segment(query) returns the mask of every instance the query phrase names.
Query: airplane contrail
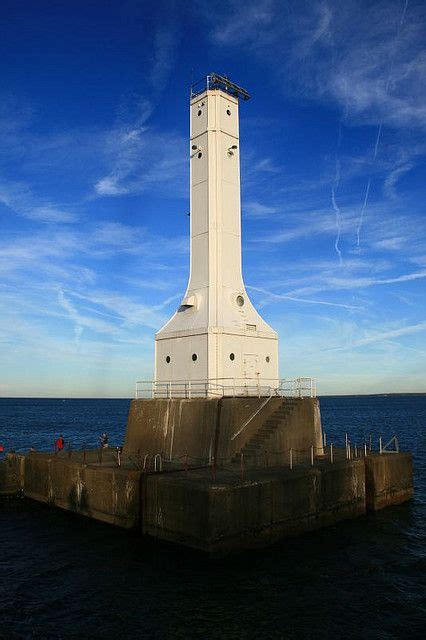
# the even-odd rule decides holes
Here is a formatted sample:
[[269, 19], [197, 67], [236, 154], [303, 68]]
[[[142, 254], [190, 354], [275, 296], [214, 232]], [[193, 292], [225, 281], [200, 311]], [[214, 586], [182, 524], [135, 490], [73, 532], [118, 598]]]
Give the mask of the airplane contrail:
[[[360, 236], [365, 214], [366, 209], [368, 205], [368, 201], [372, 178], [371, 175], [368, 179], [364, 198], [360, 213], [359, 221], [357, 229], [357, 248], [360, 249]], [[383, 121], [381, 121], [378, 127], [374, 149], [373, 160], [373, 165], [375, 162], [377, 157], [383, 126]], [[403, 9], [395, 37], [395, 45], [399, 38], [401, 29], [404, 23], [408, 5], [408, 0], [405, 0]], [[392, 58], [388, 75], [385, 87], [385, 97], [387, 97], [390, 84], [393, 73], [393, 70], [395, 58], [395, 52]]]

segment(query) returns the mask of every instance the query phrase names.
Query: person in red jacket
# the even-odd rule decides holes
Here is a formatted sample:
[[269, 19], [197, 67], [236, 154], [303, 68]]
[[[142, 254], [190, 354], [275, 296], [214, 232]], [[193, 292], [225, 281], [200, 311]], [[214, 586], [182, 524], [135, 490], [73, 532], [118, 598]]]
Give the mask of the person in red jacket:
[[62, 434], [56, 439], [55, 443], [55, 447], [57, 451], [60, 451], [64, 449], [65, 444], [64, 439]]

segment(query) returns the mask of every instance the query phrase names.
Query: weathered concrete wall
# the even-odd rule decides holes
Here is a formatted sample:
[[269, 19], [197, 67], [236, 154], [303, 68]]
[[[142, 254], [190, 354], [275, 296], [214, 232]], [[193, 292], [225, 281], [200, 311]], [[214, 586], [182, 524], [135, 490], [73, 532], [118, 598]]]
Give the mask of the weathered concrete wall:
[[[142, 455], [161, 453], [165, 459], [183, 458], [187, 454], [192, 461], [209, 462], [216, 454], [218, 461], [229, 460], [244, 446], [274, 411], [287, 402], [284, 398], [272, 398], [249, 423], [242, 433], [233, 440], [230, 439], [264, 402], [265, 398], [240, 398], [202, 399], [171, 399], [133, 400], [130, 408], [123, 453], [135, 454], [139, 449]], [[288, 419], [277, 430], [269, 444], [272, 451], [287, 451], [290, 447], [307, 450], [313, 445], [319, 450], [322, 445], [321, 418], [318, 398], [304, 398], [296, 401]]]
[[411, 453], [385, 453], [368, 456], [365, 460], [366, 486], [366, 504], [368, 510], [378, 510], [387, 506], [407, 501], [413, 496], [413, 480], [412, 457]]
[[153, 455], [160, 453], [165, 459], [184, 457], [187, 453], [193, 460], [208, 461], [213, 454], [214, 442], [216, 430], [218, 399], [162, 399], [132, 400], [130, 408], [123, 451], [126, 454], [134, 454], [139, 450], [142, 455], [148, 454]]
[[23, 486], [25, 496], [90, 517], [126, 528], [137, 526], [142, 516], [142, 532], [161, 539], [202, 549], [213, 554], [221, 554], [234, 549], [268, 544], [285, 536], [294, 535], [363, 514], [367, 508], [373, 510], [404, 501], [413, 496], [411, 454], [372, 454], [367, 457], [349, 461], [345, 459], [344, 452], [336, 449], [334, 464], [321, 458], [312, 466], [297, 466], [290, 470], [288, 466], [270, 469], [247, 468], [242, 479], [239, 465], [232, 465], [216, 471], [216, 479], [212, 478], [213, 468], [153, 474], [144, 476], [137, 470], [116, 467], [113, 461], [86, 464], [71, 458], [33, 452], [26, 456], [10, 456], [0, 466], [0, 494], [13, 494]]
[[150, 476], [146, 478], [146, 493], [156, 498], [144, 501], [142, 520], [143, 532], [159, 538], [202, 549], [211, 553], [224, 553], [237, 548], [265, 545], [285, 536], [298, 534], [365, 513], [365, 486], [364, 465], [362, 459], [311, 468], [307, 467], [292, 470], [256, 471], [256, 475], [241, 483], [230, 477], [225, 480], [212, 482], [208, 473], [194, 472], [169, 476]]
[[139, 520], [140, 484], [140, 471], [92, 464], [88, 465], [44, 454], [29, 454], [25, 461], [25, 472], [24, 495], [39, 501], [44, 502], [122, 527], [129, 528], [136, 526]]
[[17, 454], [7, 454], [4, 460], [0, 462], [0, 495], [16, 495], [23, 489], [24, 477], [24, 466], [25, 460], [24, 456]]
[[[260, 412], [234, 440], [230, 439], [261, 404], [257, 398], [245, 399], [228, 399], [224, 398], [221, 412], [218, 454], [219, 458], [232, 458], [235, 453], [239, 453], [246, 443], [251, 439], [266, 420], [270, 416], [283, 405], [289, 405], [290, 411], [286, 419], [272, 434], [266, 445], [267, 450], [271, 452], [283, 452], [283, 461], [287, 460], [289, 448], [305, 453], [305, 458], [309, 458], [309, 449], [313, 445], [318, 455], [322, 450], [322, 432], [319, 399], [315, 398], [307, 398], [286, 400], [285, 398], [272, 398]], [[300, 463], [303, 455], [300, 455]]]

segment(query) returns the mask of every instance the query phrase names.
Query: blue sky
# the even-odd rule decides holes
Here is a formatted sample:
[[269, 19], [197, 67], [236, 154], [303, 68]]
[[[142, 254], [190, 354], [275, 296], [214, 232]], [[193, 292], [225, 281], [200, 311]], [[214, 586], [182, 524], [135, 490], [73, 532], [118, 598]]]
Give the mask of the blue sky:
[[213, 2], [84, 1], [62, 2], [4, 0], [1, 5], [0, 196], [0, 395], [79, 396], [132, 396], [135, 379], [152, 378], [154, 333], [174, 311], [186, 288], [189, 254], [188, 95], [191, 72], [196, 80], [211, 71], [226, 74], [251, 92], [253, 99], [241, 105], [242, 204], [244, 276], [250, 295], [266, 320], [280, 333], [281, 377], [316, 376], [320, 393], [426, 392], [426, 231], [425, 212], [426, 100], [425, 5], [421, 2], [241, 1]]

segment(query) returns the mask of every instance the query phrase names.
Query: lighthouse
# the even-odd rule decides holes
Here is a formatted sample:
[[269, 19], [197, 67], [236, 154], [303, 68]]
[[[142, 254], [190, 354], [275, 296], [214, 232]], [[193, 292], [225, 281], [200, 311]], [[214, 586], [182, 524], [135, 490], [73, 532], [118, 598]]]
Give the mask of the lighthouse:
[[190, 274], [186, 291], [176, 312], [155, 336], [155, 381], [158, 386], [165, 382], [178, 395], [182, 386], [192, 382], [193, 394], [256, 395], [261, 389], [278, 387], [278, 338], [276, 333], [262, 318], [251, 303], [244, 284], [242, 273], [241, 245], [240, 151], [239, 128], [239, 101], [250, 99], [248, 92], [221, 75], [211, 73], [201, 87], [193, 84], [190, 99], [190, 137], [189, 150], [190, 172]]

